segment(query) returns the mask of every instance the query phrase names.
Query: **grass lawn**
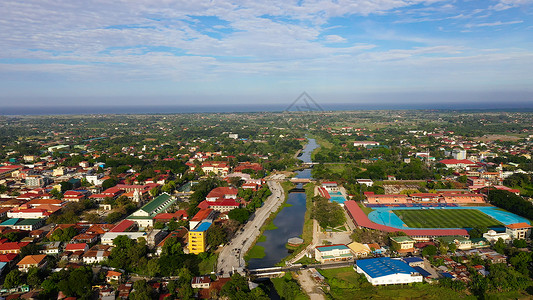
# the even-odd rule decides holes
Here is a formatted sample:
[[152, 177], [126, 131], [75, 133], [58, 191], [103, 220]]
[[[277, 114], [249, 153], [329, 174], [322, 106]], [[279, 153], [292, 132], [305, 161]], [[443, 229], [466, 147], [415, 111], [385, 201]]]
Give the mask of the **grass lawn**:
[[216, 265], [218, 257], [218, 254], [212, 254], [208, 259], [201, 261], [198, 265], [199, 270], [200, 274], [209, 274], [214, 271], [216, 271]]
[[259, 259], [263, 258], [266, 254], [265, 253], [265, 248], [256, 244], [249, 250], [245, 256], [245, 260], [248, 261], [248, 260], [256, 258]]
[[330, 290], [328, 293], [331, 299], [437, 299], [477, 299], [473, 296], [470, 296], [455, 292], [452, 290], [425, 283], [421, 283], [406, 285], [372, 286], [363, 275], [359, 274], [351, 267], [328, 269], [327, 270], [319, 269], [318, 271], [325, 277], [327, 282], [330, 286]]
[[297, 261], [296, 263], [301, 263], [299, 264], [306, 265], [319, 264], [320, 262], [313, 258], [311, 258], [304, 256], [304, 257]]
[[392, 211], [409, 227], [414, 228], [471, 228], [477, 226], [494, 227], [503, 225], [502, 223], [485, 214], [478, 210], [472, 209], [437, 209], [431, 210], [396, 210]]
[[375, 209], [373, 209], [369, 207], [364, 206], [362, 203], [358, 203], [359, 207], [363, 210], [363, 212], [367, 215], [374, 210]]

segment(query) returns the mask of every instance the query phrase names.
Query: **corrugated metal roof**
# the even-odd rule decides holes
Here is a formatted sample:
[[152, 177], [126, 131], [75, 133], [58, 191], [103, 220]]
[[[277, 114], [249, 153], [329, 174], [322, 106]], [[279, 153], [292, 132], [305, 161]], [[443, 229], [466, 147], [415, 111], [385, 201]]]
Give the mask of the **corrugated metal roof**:
[[361, 260], [356, 261], [357, 266], [363, 270], [367, 274], [371, 277], [374, 278], [397, 274], [406, 274], [417, 273], [417, 271], [401, 260], [393, 259], [389, 257], [384, 257], [380, 258], [377, 258]]

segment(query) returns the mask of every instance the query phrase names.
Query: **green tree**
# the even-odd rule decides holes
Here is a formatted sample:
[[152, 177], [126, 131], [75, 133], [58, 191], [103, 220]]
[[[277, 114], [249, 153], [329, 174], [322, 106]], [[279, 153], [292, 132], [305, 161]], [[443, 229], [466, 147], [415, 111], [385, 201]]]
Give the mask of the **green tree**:
[[106, 179], [102, 184], [102, 187], [104, 190], [115, 186], [118, 184], [118, 180], [115, 178], [108, 178], [110, 179]]
[[311, 216], [319, 222], [320, 226], [324, 228], [331, 227], [336, 227], [341, 225], [345, 223], [345, 215], [343, 210], [338, 203], [334, 202], [330, 202], [326, 199], [318, 196], [313, 198], [315, 204], [312, 210]]
[[425, 257], [431, 257], [437, 254], [437, 248], [433, 245], [429, 245], [425, 247], [424, 247], [422, 251], [422, 255]]
[[147, 275], [151, 277], [154, 277], [158, 275], [160, 271], [159, 263], [158, 259], [152, 258], [152, 259], [148, 261], [146, 268], [147, 268]]
[[67, 278], [62, 279], [57, 285], [58, 289], [62, 291], [69, 296], [80, 297], [83, 299], [91, 299], [92, 294], [91, 290], [92, 284], [92, 272], [91, 268], [87, 267], [81, 267], [70, 271], [70, 272]]
[[507, 247], [507, 246], [503, 240], [502, 238], [499, 238], [497, 242], [494, 244], [493, 249], [499, 253], [502, 254], [504, 254], [505, 250]]
[[223, 286], [221, 291], [221, 295], [225, 296], [232, 300], [243, 299], [249, 299], [248, 294], [250, 290], [248, 286], [247, 280], [238, 273], [236, 272], [231, 276], [231, 280]]
[[54, 231], [50, 237], [51, 242], [52, 241], [56, 241], [69, 242], [72, 238], [78, 234], [77, 230], [73, 227], [75, 226], [71, 226], [64, 229], [59, 228]]
[[32, 243], [29, 244], [21, 248], [20, 253], [20, 257], [24, 257], [28, 255], [32, 255], [39, 254], [40, 252], [41, 247], [39, 245]]
[[525, 248], [527, 247], [527, 243], [525, 239], [517, 239], [513, 240], [513, 246], [519, 248]]
[[29, 269], [27, 275], [27, 284], [33, 287], [37, 287], [41, 285], [42, 279], [41, 269], [33, 267]]
[[73, 184], [71, 182], [65, 181], [64, 182], [60, 182], [61, 189], [61, 193], [63, 193], [67, 191], [72, 189], [73, 188]]
[[20, 286], [23, 282], [22, 273], [18, 269], [14, 269], [7, 274], [3, 285], [6, 288], [12, 288]]
[[206, 233], [206, 238], [207, 244], [213, 246], [211, 247], [216, 247], [221, 244], [223, 244], [227, 241], [227, 237], [226, 233], [221, 226], [213, 224], [209, 227], [209, 228]]
[[244, 208], [236, 208], [228, 212], [228, 217], [233, 220], [235, 220], [242, 224], [246, 222], [249, 218], [250, 214], [248, 210]]
[[515, 268], [517, 271], [525, 275], [529, 275], [529, 270], [528, 268], [532, 260], [531, 253], [527, 252], [519, 252], [518, 254], [510, 258], [509, 261]]
[[488, 231], [488, 228], [483, 226], [475, 226], [468, 232], [471, 239], [472, 238], [480, 238], [484, 236], [482, 235]]
[[135, 300], [145, 300], [152, 299], [153, 294], [153, 290], [144, 279], [134, 282], [133, 287], [133, 291], [130, 295], [130, 299]]

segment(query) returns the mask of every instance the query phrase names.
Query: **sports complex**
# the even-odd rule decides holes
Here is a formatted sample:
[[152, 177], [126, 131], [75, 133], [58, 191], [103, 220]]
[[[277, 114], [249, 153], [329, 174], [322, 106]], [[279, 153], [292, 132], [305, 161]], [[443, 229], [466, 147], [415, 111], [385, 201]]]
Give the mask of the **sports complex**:
[[474, 227], [486, 227], [498, 231], [504, 231], [506, 225], [521, 223], [531, 224], [530, 220], [486, 203], [485, 195], [468, 193], [416, 193], [409, 195], [376, 195], [371, 192], [365, 193], [366, 199], [363, 203], [358, 203], [352, 200], [346, 200], [342, 192], [327, 186], [337, 187], [330, 182], [318, 190], [321, 195], [331, 201], [342, 205], [357, 226], [389, 232], [402, 231], [411, 236], [422, 238], [453, 235], [468, 235], [468, 230]]
[[344, 207], [350, 217], [357, 226], [361, 227], [389, 232], [403, 231], [408, 235], [419, 240], [425, 240], [433, 237], [459, 235], [460, 236], [467, 236], [470, 228], [477, 226], [482, 226], [489, 227], [497, 231], [503, 231], [505, 225], [517, 223], [523, 223], [532, 224], [529, 220], [493, 206], [459, 206], [443, 204], [418, 204], [373, 207], [370, 213], [366, 214], [356, 201], [350, 200], [344, 202]]
[[453, 229], [470, 228], [477, 226], [496, 228], [515, 223], [525, 223], [530, 224], [529, 220], [514, 214], [492, 206], [453, 206], [435, 207], [431, 206], [415, 207], [406, 207], [397, 206], [393, 207], [377, 207], [367, 215], [369, 220], [375, 223], [400, 229], [415, 228], [423, 228], [427, 229], [434, 228], [449, 228]]

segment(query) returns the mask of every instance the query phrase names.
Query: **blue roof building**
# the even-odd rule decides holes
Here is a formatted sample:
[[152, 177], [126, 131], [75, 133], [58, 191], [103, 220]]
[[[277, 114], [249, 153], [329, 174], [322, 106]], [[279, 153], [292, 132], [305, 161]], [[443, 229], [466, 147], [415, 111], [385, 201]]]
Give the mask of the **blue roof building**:
[[383, 257], [381, 258], [365, 259], [356, 261], [356, 271], [361, 274], [364, 274], [367, 279], [371, 284], [376, 285], [403, 284], [417, 282], [422, 282], [423, 278], [418, 271], [411, 267], [405, 262], [399, 259], [392, 259], [389, 257]]
[[419, 267], [423, 267], [424, 265], [424, 261], [422, 258], [418, 257], [406, 257], [402, 259], [402, 260], [410, 266], [413, 267], [417, 266]]
[[201, 222], [196, 228], [190, 231], [197, 232], [203, 232], [208, 230], [212, 223], [210, 222]]

